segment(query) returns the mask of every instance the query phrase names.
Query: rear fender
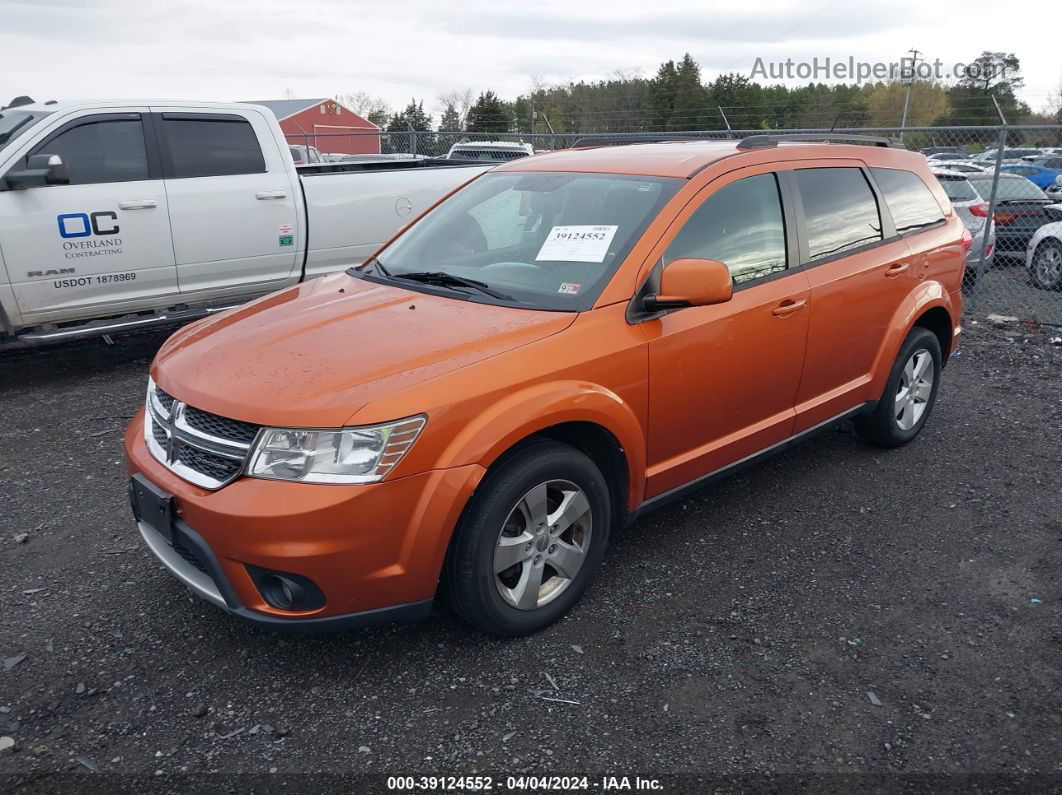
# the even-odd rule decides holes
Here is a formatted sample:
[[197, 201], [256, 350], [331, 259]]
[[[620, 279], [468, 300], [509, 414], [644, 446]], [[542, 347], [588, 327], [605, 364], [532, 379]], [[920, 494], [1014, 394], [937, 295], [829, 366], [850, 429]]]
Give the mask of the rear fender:
[[937, 307], [944, 309], [951, 320], [950, 327], [951, 344], [948, 350], [941, 351], [945, 360], [954, 348], [959, 328], [958, 319], [962, 308], [956, 305], [956, 300], [939, 282], [928, 281], [920, 284], [917, 289], [911, 292], [896, 310], [891, 321], [885, 338], [872, 367], [871, 394], [879, 397], [883, 391], [900, 348], [918, 319], [928, 311]]

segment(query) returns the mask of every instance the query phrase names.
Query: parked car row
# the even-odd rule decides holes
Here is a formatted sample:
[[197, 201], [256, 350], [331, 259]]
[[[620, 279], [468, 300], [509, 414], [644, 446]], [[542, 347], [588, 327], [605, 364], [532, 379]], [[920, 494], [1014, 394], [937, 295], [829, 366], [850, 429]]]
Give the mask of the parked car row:
[[[1014, 148], [1003, 150], [998, 183], [995, 173], [997, 150], [990, 150], [975, 158], [955, 159], [955, 152], [931, 151], [926, 158], [930, 168], [941, 182], [974, 238], [968, 258], [965, 285], [970, 288], [994, 263], [1022, 263], [1028, 270], [1031, 282], [1042, 289], [1055, 290], [1062, 288], [1062, 269], [1056, 259], [1062, 247], [1059, 222], [1062, 214], [1062, 155], [1046, 153], [1041, 149]], [[993, 218], [989, 224], [988, 211], [995, 183]]]

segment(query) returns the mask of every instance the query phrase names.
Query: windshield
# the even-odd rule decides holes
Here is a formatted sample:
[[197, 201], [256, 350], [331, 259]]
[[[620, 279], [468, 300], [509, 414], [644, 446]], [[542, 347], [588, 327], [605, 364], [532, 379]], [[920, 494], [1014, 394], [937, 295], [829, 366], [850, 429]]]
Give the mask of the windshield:
[[[375, 258], [393, 278], [412, 273], [437, 272], [478, 281], [513, 300], [490, 302], [543, 309], [577, 311], [588, 309], [649, 222], [685, 181], [679, 179], [584, 173], [504, 172], [484, 175], [433, 210]], [[491, 296], [468, 290], [470, 300], [490, 301]], [[371, 272], [369, 261], [359, 272]]]
[[0, 113], [0, 151], [31, 128], [35, 123], [48, 114], [40, 111], [25, 111], [14, 109], [9, 109]]
[[[1044, 200], [1045, 196], [1041, 189], [1025, 178], [1020, 176], [1008, 177], [1001, 175], [996, 195], [997, 201], [1016, 200]], [[993, 178], [991, 174], [972, 176], [968, 179], [981, 195], [986, 197], [990, 195]]]

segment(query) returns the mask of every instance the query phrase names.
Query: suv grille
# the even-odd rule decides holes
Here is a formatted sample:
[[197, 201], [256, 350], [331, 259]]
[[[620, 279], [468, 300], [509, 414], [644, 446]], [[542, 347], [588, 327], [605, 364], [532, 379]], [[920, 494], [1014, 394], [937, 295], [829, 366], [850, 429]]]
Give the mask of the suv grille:
[[240, 475], [259, 426], [241, 421], [218, 416], [182, 403], [152, 384], [149, 388], [145, 421], [145, 438], [149, 449], [153, 456], [182, 478], [208, 489], [219, 489]]
[[244, 422], [221, 417], [195, 408], [187, 405], [184, 411], [184, 418], [188, 425], [196, 430], [209, 435], [248, 444], [253, 441], [259, 429], [259, 426]]

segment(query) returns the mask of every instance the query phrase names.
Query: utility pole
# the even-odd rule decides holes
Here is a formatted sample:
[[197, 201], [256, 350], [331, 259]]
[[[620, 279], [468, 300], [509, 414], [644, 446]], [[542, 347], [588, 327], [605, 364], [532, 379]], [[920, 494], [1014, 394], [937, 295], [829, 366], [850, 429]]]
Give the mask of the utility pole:
[[[913, 48], [908, 51], [911, 55], [911, 71], [909, 76], [905, 81], [907, 85], [901, 123], [901, 129], [900, 140], [903, 141], [904, 134], [903, 129], [907, 124], [910, 99], [912, 89], [916, 76], [916, 69], [919, 58], [922, 54], [918, 49]], [[901, 77], [903, 73], [901, 70]]]

